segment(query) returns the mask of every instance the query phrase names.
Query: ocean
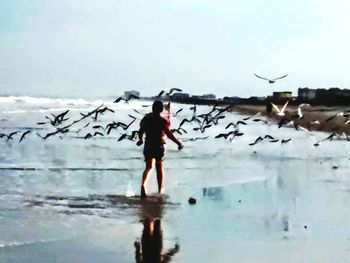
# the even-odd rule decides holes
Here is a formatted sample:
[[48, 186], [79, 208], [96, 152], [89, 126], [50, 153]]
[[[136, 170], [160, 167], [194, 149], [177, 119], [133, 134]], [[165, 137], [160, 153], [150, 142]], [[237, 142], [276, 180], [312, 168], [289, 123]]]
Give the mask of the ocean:
[[[327, 133], [281, 128], [272, 120], [254, 122], [255, 118], [266, 119], [257, 115], [245, 121], [247, 125], [239, 125], [239, 132], [244, 134], [231, 139], [215, 138], [218, 134], [230, 131], [224, 128], [232, 121], [236, 122], [250, 116], [231, 112], [203, 132], [192, 130], [199, 125], [194, 122], [182, 125], [187, 133], [175, 134], [184, 144], [184, 150], [178, 151], [174, 143], [168, 140], [166, 145], [164, 195], [155, 194], [157, 188], [155, 170], [148, 181], [147, 190], [151, 195], [146, 201], [139, 198], [141, 178], [144, 167], [142, 148], [136, 145], [136, 141], [118, 140], [125, 131], [121, 128], [113, 129], [109, 135], [101, 128], [92, 128], [98, 125], [105, 126], [112, 121], [130, 123], [135, 119], [126, 132], [138, 130], [143, 114], [150, 112], [151, 101], [114, 102], [101, 100], [8, 97], [0, 97], [0, 134], [16, 132], [9, 141], [5, 135], [0, 139], [0, 262], [149, 262], [150, 258], [155, 262], [301, 262], [347, 262], [350, 249], [350, 211], [346, 208], [350, 205], [349, 152], [349, 142], [343, 139], [322, 142], [317, 148], [313, 144], [327, 137]], [[74, 122], [101, 105], [108, 107], [115, 112], [106, 111], [95, 120], [90, 116], [73, 124], [66, 133], [52, 136], [44, 140], [44, 136], [56, 130], [50, 123], [38, 125], [69, 109], [62, 127]], [[183, 108], [177, 116], [171, 118], [172, 128], [176, 128], [184, 118], [192, 118], [194, 114], [191, 105], [174, 104], [170, 107], [172, 114]], [[280, 140], [272, 143], [268, 139], [251, 146], [257, 137], [268, 135]], [[210, 111], [213, 106], [197, 106], [196, 116]], [[86, 134], [97, 132], [104, 134], [85, 139]], [[190, 197], [196, 198], [195, 206], [187, 203]], [[21, 134], [29, 130], [31, 130], [20, 143]], [[282, 139], [292, 139], [284, 144], [280, 144]]]

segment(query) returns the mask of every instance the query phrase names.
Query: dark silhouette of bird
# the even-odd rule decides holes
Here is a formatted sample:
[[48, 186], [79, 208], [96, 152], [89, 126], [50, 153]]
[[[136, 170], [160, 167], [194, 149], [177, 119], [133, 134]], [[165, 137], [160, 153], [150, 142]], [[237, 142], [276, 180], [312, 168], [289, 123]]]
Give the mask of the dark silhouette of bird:
[[94, 129], [100, 129], [105, 130], [105, 128], [101, 125], [95, 125], [91, 127]]
[[182, 110], [183, 112], [183, 108], [179, 109], [178, 112], [177, 110], [173, 116], [174, 117], [176, 117]]
[[281, 144], [283, 144], [287, 143], [291, 141], [291, 137], [290, 139], [283, 139], [281, 140]]
[[262, 122], [266, 124], [269, 123], [265, 120], [261, 119], [257, 118], [258, 119], [253, 119], [254, 122]]
[[7, 141], [9, 141], [11, 139], [12, 140], [14, 135], [15, 135], [19, 132], [15, 131], [17, 132], [13, 132], [7, 135], [5, 134], [3, 135], [7, 137]]
[[236, 136], [242, 136], [243, 134], [244, 133], [240, 133], [238, 129], [237, 130], [231, 131], [227, 133], [222, 133], [215, 136], [215, 138], [220, 138], [222, 137], [226, 139], [231, 135], [233, 135], [231, 139], [232, 139]]
[[197, 109], [196, 105], [192, 105], [194, 106], [190, 107], [190, 111], [191, 109], [195, 115]]
[[193, 128], [194, 131], [201, 131], [199, 132], [204, 133], [206, 129], [211, 127], [212, 125], [209, 124], [207, 125]]
[[156, 97], [161, 97], [165, 92], [163, 89]]
[[261, 141], [263, 141], [263, 139], [260, 135], [259, 138], [258, 136], [254, 142], [249, 144], [251, 146], [255, 145], [256, 144]]
[[123, 100], [123, 101], [127, 102], [133, 99], [139, 99], [139, 96], [133, 95], [135, 94], [131, 94], [127, 97], [129, 98], [124, 99], [123, 97], [119, 97], [112, 103], [118, 103]]
[[272, 136], [267, 134], [267, 135], [264, 136], [264, 139], [268, 139], [272, 140], [276, 139]]
[[177, 133], [181, 135], [182, 135], [182, 132], [187, 134], [187, 131], [181, 127], [180, 127], [176, 129], [175, 128], [173, 129], [170, 130], [174, 133]]
[[201, 121], [197, 118], [194, 116], [190, 119], [186, 119], [186, 118], [181, 121], [179, 125], [180, 128], [185, 122], [189, 122], [190, 123], [194, 121], [199, 122], [197, 123], [201, 123]]
[[173, 92], [176, 92], [174, 91], [178, 92], [182, 92], [182, 89], [176, 88], [171, 88], [168, 93], [166, 93], [167, 96], [171, 96]]
[[121, 141], [127, 138], [128, 139], [132, 141], [136, 139], [138, 132], [136, 129], [134, 132], [133, 130], [129, 136], [127, 133], [123, 134], [119, 137], [118, 141]]
[[232, 122], [228, 124], [225, 128], [226, 129], [227, 129], [231, 126], [233, 126], [235, 129], [238, 125], [242, 124], [240, 125], [247, 125], [247, 123], [243, 121], [237, 121], [236, 123]]
[[93, 137], [94, 136], [90, 133], [89, 133], [85, 135], [84, 138], [85, 140]]
[[44, 117], [50, 121], [46, 122], [39, 122], [36, 124], [40, 125], [43, 125], [47, 123], [49, 123], [53, 126], [57, 126], [61, 124], [65, 121], [69, 119], [70, 118], [65, 118], [66, 114], [70, 111], [68, 110], [64, 111], [66, 112], [61, 113], [58, 115], [57, 116], [51, 113], [52, 118], [48, 117], [50, 116], [46, 116]]
[[20, 139], [19, 142], [20, 143], [25, 137], [25, 136], [31, 132], [31, 130], [28, 130], [22, 134]]
[[254, 74], [256, 77], [261, 79], [266, 80], [271, 84], [275, 83], [277, 79], [278, 80], [284, 78], [288, 76], [288, 74], [287, 74], [283, 76], [272, 79], [267, 79], [269, 78], [262, 77], [256, 74]]

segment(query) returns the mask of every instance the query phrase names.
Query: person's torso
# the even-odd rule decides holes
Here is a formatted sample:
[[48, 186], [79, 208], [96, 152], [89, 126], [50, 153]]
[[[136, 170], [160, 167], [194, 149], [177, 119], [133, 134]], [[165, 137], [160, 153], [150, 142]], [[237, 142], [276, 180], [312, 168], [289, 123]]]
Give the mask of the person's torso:
[[142, 124], [144, 128], [146, 135], [145, 144], [150, 145], [158, 146], [162, 146], [165, 142], [165, 130], [167, 126], [167, 121], [163, 118], [160, 116], [155, 115], [151, 114], [149, 114], [145, 116], [146, 117], [142, 120]]

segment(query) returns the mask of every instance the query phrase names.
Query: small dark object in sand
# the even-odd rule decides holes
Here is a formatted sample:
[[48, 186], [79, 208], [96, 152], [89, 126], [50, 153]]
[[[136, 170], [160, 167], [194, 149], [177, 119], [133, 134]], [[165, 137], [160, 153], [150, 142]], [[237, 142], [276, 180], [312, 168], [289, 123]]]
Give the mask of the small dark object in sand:
[[238, 203], [241, 203], [241, 200], [238, 200]]
[[304, 229], [307, 229], [307, 225], [306, 226], [305, 224]]
[[332, 169], [338, 169], [338, 166], [333, 166]]
[[188, 200], [189, 204], [192, 205], [196, 204], [196, 199], [192, 197], [191, 196]]

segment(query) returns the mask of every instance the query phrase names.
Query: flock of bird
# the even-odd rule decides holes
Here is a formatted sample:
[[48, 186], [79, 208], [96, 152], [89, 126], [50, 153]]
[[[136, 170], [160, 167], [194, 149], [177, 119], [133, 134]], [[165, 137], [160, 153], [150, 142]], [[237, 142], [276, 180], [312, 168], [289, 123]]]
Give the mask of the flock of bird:
[[[106, 137], [111, 134], [114, 129], [123, 131], [116, 141], [128, 140], [135, 141], [138, 136], [138, 130], [131, 130], [131, 127], [136, 121], [141, 119], [145, 114], [135, 109], [133, 111], [142, 116], [140, 118], [129, 114], [130, 122], [113, 121], [104, 125], [99, 121], [101, 116], [107, 113], [115, 114], [115, 110], [105, 106], [103, 104], [87, 113], [80, 113], [80, 118], [74, 120], [68, 117], [69, 109], [57, 115], [43, 116], [47, 121], [38, 122], [37, 125], [44, 126], [48, 129], [55, 129], [45, 134], [35, 133], [44, 140], [56, 135], [61, 137], [66, 134], [76, 133], [75, 138], [85, 139], [85, 140], [96, 137]], [[198, 114], [196, 105], [189, 107], [191, 118], [180, 118], [180, 114], [185, 108], [178, 109], [171, 117], [178, 120], [179, 126], [171, 128], [173, 133], [181, 135], [188, 134], [188, 129], [192, 129], [195, 132], [204, 135], [211, 127], [216, 126], [221, 123], [232, 109], [234, 105], [222, 106], [217, 104], [209, 108], [209, 112]], [[301, 126], [297, 122], [304, 119], [303, 109], [311, 105], [303, 104], [299, 105], [296, 111], [291, 112], [287, 112], [288, 101], [280, 108], [271, 102], [274, 116], [270, 116], [278, 119], [278, 128], [285, 126], [291, 126], [296, 129], [309, 130], [314, 126], [318, 126], [322, 125], [320, 120], [313, 120]], [[226, 125], [223, 132], [215, 135], [214, 138], [218, 139], [221, 138], [232, 141], [237, 137], [241, 137], [245, 134], [240, 131], [240, 127], [248, 125], [251, 122], [268, 124], [267, 117], [263, 118], [262, 113], [258, 113], [235, 122], [231, 122]], [[264, 141], [285, 144], [291, 141], [291, 138], [278, 139], [271, 135], [267, 134], [258, 136], [249, 146], [253, 146]], [[19, 143], [23, 141], [33, 130], [29, 129], [23, 132], [15, 131], [8, 134], [0, 133], [0, 139], [3, 138], [7, 141], [14, 140], [16, 135], [19, 135]], [[339, 112], [327, 118], [323, 123], [328, 123], [341, 117], [346, 118], [344, 125], [350, 125], [350, 120], [349, 115]], [[174, 88], [167, 92], [163, 90], [155, 97], [160, 99], [171, 96], [173, 92], [180, 92], [183, 90]], [[333, 140], [335, 136], [339, 137], [340, 135], [335, 129], [328, 137], [315, 143], [314, 146], [319, 146], [321, 142], [328, 140]], [[134, 99], [140, 99], [136, 96], [132, 95], [125, 99], [119, 96], [113, 103], [117, 104], [124, 100], [124, 104]], [[201, 136], [203, 137], [186, 138], [182, 138], [183, 141], [194, 141], [207, 139], [211, 136]], [[287, 75], [280, 77], [268, 81], [271, 83], [287, 76]], [[149, 107], [152, 105], [142, 105], [142, 107]], [[345, 133], [347, 139], [350, 139], [347, 133]], [[81, 126], [82, 122], [85, 125]], [[255, 76], [263, 78], [257, 75]]]

